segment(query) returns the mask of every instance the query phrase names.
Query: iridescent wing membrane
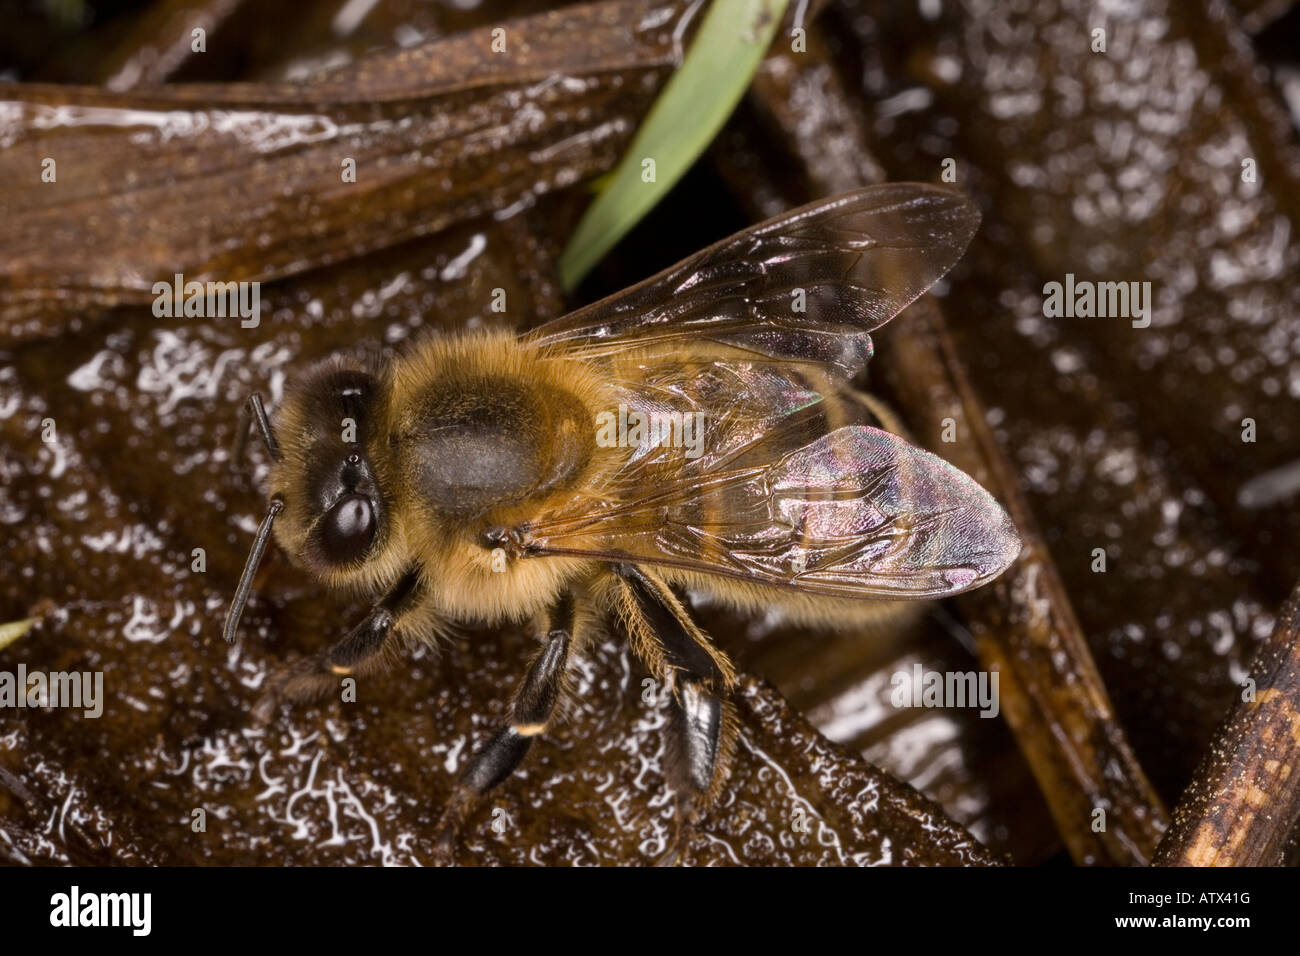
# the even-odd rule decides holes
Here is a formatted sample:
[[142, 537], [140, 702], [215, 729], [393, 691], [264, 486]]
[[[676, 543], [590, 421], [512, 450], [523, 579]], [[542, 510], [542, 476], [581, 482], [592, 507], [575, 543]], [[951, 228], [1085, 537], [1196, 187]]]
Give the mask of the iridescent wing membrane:
[[727, 238], [638, 285], [535, 329], [528, 338], [543, 345], [561, 345], [573, 356], [587, 358], [654, 343], [707, 340], [747, 348], [762, 356], [823, 364], [849, 378], [861, 370], [871, 355], [870, 332], [888, 322], [944, 275], [961, 256], [980, 222], [975, 204], [954, 191], [922, 184], [902, 183], [871, 187], [801, 208]]
[[[820, 392], [842, 386], [872, 355], [869, 334], [916, 299], [957, 261], [979, 222], [973, 203], [950, 191], [921, 184], [890, 184], [840, 196], [754, 227], [705, 250], [634, 288], [536, 329], [531, 338], [550, 347], [558, 362], [577, 357], [609, 370], [615, 405], [608, 413], [630, 448], [605, 496], [583, 499], [528, 526], [528, 554], [565, 553], [679, 568], [837, 596], [897, 599], [941, 596], [975, 587], [1000, 573], [1019, 551], [1019, 540], [1007, 515], [979, 485], [946, 462], [886, 432], [861, 425], [840, 427]], [[806, 312], [791, 307], [801, 289]]]

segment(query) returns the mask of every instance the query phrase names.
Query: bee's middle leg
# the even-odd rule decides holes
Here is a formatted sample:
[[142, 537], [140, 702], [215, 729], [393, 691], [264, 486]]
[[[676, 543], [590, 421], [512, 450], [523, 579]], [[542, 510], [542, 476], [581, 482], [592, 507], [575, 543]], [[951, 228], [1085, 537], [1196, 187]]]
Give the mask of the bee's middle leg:
[[361, 672], [381, 660], [381, 653], [387, 645], [401, 616], [418, 602], [420, 591], [418, 570], [412, 568], [374, 606], [364, 619], [339, 641], [325, 650], [290, 663], [271, 678], [265, 691], [254, 706], [253, 715], [255, 721], [263, 725], [269, 721], [282, 701], [307, 699], [327, 692], [337, 684], [339, 678]]
[[445, 807], [439, 826], [438, 853], [444, 860], [449, 858], [459, 828], [479, 799], [510, 776], [527, 754], [535, 738], [545, 731], [558, 709], [564, 690], [564, 679], [572, 649], [575, 618], [575, 603], [571, 594], [564, 594], [549, 613], [549, 627], [545, 646], [532, 660], [516, 691], [508, 719], [474, 755], [459, 779]]

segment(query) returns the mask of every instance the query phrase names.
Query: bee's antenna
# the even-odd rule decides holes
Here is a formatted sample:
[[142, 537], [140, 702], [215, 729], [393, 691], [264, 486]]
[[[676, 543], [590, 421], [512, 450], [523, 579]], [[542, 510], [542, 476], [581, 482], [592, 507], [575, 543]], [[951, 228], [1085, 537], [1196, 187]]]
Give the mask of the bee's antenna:
[[241, 409], [237, 427], [235, 443], [231, 458], [232, 467], [238, 468], [243, 459], [250, 431], [255, 428], [263, 441], [272, 460], [278, 462], [281, 458], [281, 451], [259, 393], [254, 392], [250, 394]]
[[240, 579], [225, 621], [223, 634], [226, 641], [233, 643], [236, 637], [240, 619], [252, 588], [253, 581], [271, 535], [273, 522], [284, 507], [283, 498], [278, 495], [271, 498], [267, 512], [259, 527]]

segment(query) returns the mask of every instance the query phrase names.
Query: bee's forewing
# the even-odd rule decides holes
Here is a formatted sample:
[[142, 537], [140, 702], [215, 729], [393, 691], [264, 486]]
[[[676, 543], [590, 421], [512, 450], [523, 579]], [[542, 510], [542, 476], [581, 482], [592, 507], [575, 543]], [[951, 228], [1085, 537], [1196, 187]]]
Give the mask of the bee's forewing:
[[945, 274], [961, 256], [978, 226], [980, 215], [973, 202], [953, 190], [920, 183], [891, 183], [859, 190], [801, 208], [738, 233], [627, 290], [537, 328], [528, 338], [575, 356], [591, 357], [661, 342], [707, 339], [773, 358], [815, 362], [847, 377], [859, 371], [872, 354], [869, 332], [889, 321]]
[[889, 599], [938, 597], [968, 590], [996, 577], [1018, 554], [1021, 542], [1008, 516], [992, 497], [972, 479], [943, 460], [885, 431], [854, 425], [803, 442], [816, 422], [795, 413], [721, 466], [668, 483], [650, 484], [646, 493], [611, 510], [596, 508], [540, 521], [531, 528], [536, 553], [588, 553], [601, 558], [684, 568], [830, 595]]

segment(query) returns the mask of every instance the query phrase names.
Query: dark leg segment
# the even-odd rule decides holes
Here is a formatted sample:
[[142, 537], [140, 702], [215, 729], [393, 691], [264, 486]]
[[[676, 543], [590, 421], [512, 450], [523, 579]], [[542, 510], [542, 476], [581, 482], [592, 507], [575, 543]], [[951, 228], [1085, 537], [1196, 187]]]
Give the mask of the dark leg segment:
[[570, 633], [563, 629], [551, 629], [545, 647], [532, 663], [518, 690], [508, 725], [501, 728], [475, 756], [461, 778], [460, 785], [481, 796], [505, 780], [516, 768], [528, 751], [534, 738], [545, 730], [554, 712], [568, 659], [571, 641]]
[[675, 703], [673, 724], [681, 747], [679, 770], [694, 791], [703, 796], [710, 793], [718, 766], [723, 729], [723, 700], [695, 678], [679, 679]]
[[661, 579], [632, 564], [615, 565], [614, 571], [625, 582], [631, 602], [626, 616], [632, 629], [645, 631], [632, 637], [636, 646], [651, 643], [648, 664], [655, 671], [657, 652], [659, 668], [673, 671], [675, 683], [670, 727], [669, 774], [675, 787], [691, 800], [693, 812], [703, 810], [715, 799], [728, 770], [731, 729], [725, 696], [735, 679], [728, 662], [724, 667], [701, 642], [707, 640], [686, 609]]
[[288, 666], [273, 679], [254, 709], [254, 718], [261, 723], [268, 722], [281, 700], [307, 698], [328, 690], [337, 684], [338, 677], [348, 675], [376, 659], [390, 637], [399, 618], [418, 602], [421, 593], [418, 572], [413, 569], [406, 573], [355, 627], [342, 639], [325, 651], [302, 659]]
[[544, 732], [555, 714], [563, 689], [563, 683], [573, 639], [574, 605], [572, 596], [565, 594], [551, 611], [546, 645], [532, 661], [518, 688], [510, 711], [509, 722], [497, 731], [473, 757], [457, 783], [442, 817], [441, 853], [449, 853], [457, 829], [477, 800], [509, 777], [526, 755], [535, 737]]
[[714, 658], [688, 629], [685, 610], [661, 581], [657, 580], [638, 567], [628, 564], [614, 565], [614, 570], [627, 584], [636, 605], [637, 612], [644, 618], [671, 668], [701, 679], [722, 681], [724, 676]]

